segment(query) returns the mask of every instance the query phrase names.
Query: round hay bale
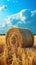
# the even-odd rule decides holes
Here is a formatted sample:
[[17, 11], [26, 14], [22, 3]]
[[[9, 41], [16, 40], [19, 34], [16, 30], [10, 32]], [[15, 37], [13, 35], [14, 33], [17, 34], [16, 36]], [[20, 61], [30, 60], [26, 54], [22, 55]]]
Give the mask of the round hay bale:
[[8, 47], [13, 45], [14, 46], [17, 48], [18, 47], [32, 47], [33, 46], [34, 38], [32, 33], [30, 33], [32, 32], [27, 29], [14, 28], [10, 28], [12, 29], [9, 29], [6, 35], [6, 43]]

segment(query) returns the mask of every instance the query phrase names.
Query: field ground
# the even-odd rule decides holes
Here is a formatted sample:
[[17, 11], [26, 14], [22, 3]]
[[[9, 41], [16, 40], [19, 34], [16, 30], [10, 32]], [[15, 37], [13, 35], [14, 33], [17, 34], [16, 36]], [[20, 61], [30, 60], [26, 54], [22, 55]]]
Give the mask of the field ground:
[[[0, 35], [0, 44], [1, 42], [5, 43], [5, 35]], [[34, 45], [36, 45], [36, 35], [34, 35]]]
[[[22, 65], [28, 65], [29, 62], [29, 65], [36, 65], [36, 51], [31, 49], [28, 50], [28, 49], [26, 50], [26, 49], [24, 49], [25, 51], [24, 52], [22, 48], [18, 48], [18, 52], [17, 52], [18, 54], [17, 55], [19, 56], [17, 57], [16, 54], [13, 55], [13, 59], [12, 60], [14, 61], [12, 63], [13, 63], [13, 65], [19, 65], [18, 63], [21, 62], [20, 65], [22, 64]], [[4, 43], [5, 45], [6, 41], [5, 40], [6, 40], [5, 35], [0, 35], [0, 45], [1, 43]], [[36, 45], [36, 35], [34, 35], [34, 45]], [[3, 63], [4, 63], [4, 65], [7, 65], [5, 64], [7, 62], [2, 59], [1, 61], [3, 61], [2, 64], [3, 65]], [[35, 59], [34, 62], [34, 63], [32, 58], [34, 58]], [[28, 52], [28, 54], [26, 54], [25, 52]], [[4, 56], [4, 58], [6, 57]], [[28, 60], [28, 58], [30, 59]], [[10, 56], [11, 54], [9, 55]], [[25, 60], [25, 63], [24, 63]], [[21, 58], [21, 60], [20, 59]], [[19, 60], [17, 61], [17, 60]], [[23, 60], [21, 61], [21, 60]], [[20, 52], [20, 53], [19, 53]], [[10, 57], [9, 57], [10, 58]], [[12, 57], [11, 58], [12, 58]], [[9, 59], [10, 60], [10, 59]], [[4, 62], [5, 62], [5, 63]], [[32, 64], [33, 63], [33, 64]]]

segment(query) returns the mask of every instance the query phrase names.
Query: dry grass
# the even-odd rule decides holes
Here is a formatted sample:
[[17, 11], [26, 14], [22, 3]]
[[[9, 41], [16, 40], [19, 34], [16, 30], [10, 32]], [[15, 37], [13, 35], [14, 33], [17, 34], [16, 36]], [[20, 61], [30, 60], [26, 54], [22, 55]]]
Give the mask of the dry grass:
[[36, 35], [34, 35], [34, 45], [36, 45]]
[[[28, 58], [27, 55], [25, 54], [25, 51], [24, 52], [22, 48], [18, 48], [18, 52], [17, 55], [19, 55], [19, 58], [16, 57], [16, 54], [13, 55], [13, 62], [12, 65], [28, 65], [28, 61], [29, 61], [29, 65], [32, 65], [32, 57], [34, 55], [36, 56], [36, 52], [32, 51], [32, 49], [28, 49], [28, 50], [26, 49], [28, 51]], [[5, 35], [0, 35], [0, 45], [2, 41], [3, 43], [5, 43]], [[36, 45], [36, 35], [34, 35], [34, 45]], [[33, 63], [33, 65], [36, 65], [36, 61], [35, 61], [35, 64]], [[20, 57], [21, 57], [22, 61], [20, 60]], [[33, 54], [33, 52], [35, 53], [35, 54]], [[3, 64], [3, 65], [6, 65], [6, 64]], [[30, 59], [28, 60], [28, 59]], [[26, 61], [24, 62], [24, 61]], [[25, 50], [25, 49], [24, 50]], [[30, 50], [30, 51], [29, 50]], [[20, 53], [19, 53], [20, 52]], [[36, 58], [36, 57], [35, 58]], [[19, 63], [20, 63], [20, 64]], [[22, 64], [21, 63], [22, 63]], [[27, 63], [27, 64], [26, 63]]]
[[0, 43], [3, 42], [5, 43], [5, 36], [4, 35], [0, 35]]

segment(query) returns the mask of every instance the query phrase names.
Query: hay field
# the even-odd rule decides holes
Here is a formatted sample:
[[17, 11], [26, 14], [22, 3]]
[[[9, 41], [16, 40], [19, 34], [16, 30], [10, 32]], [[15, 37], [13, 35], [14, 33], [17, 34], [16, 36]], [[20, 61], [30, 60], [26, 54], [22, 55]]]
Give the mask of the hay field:
[[[0, 35], [0, 44], [1, 42], [5, 43], [5, 35]], [[36, 35], [34, 35], [34, 45], [36, 45]]]
[[36, 45], [36, 35], [34, 35], [34, 45]]
[[[27, 54], [24, 53], [26, 51], [26, 49], [24, 49], [25, 51], [24, 52], [22, 48], [18, 48], [18, 52], [17, 52], [19, 56], [19, 57], [17, 58], [16, 54], [13, 55], [13, 62], [12, 62], [13, 64], [12, 65], [19, 65], [19, 62], [20, 62], [20, 65], [22, 64], [22, 65], [26, 65], [27, 62], [27, 65], [28, 65], [29, 62], [29, 65], [36, 65], [36, 64], [34, 64], [32, 59], [32, 56], [36, 59], [35, 55], [36, 56], [36, 52], [31, 49], [29, 49], [29, 50], [27, 49], [28, 52], [28, 56], [27, 56]], [[1, 43], [5, 43], [6, 41], [5, 41], [5, 35], [0, 35], [0, 45]], [[36, 45], [36, 35], [34, 35], [34, 47]], [[21, 57], [22, 61], [20, 60], [20, 57]], [[29, 60], [28, 60], [28, 57], [29, 57]], [[35, 63], [36, 63], [36, 60], [35, 60]], [[3, 65], [6, 65], [6, 64], [3, 64]], [[34, 55], [33, 53], [35, 53]], [[26, 62], [24, 63], [24, 61]], [[31, 60], [30, 60], [31, 57]], [[19, 52], [21, 52], [19, 53]], [[32, 63], [31, 62], [32, 61]], [[30, 53], [30, 54], [29, 54]], [[31, 55], [31, 56], [30, 56]], [[5, 61], [6, 62], [6, 61]], [[33, 64], [32, 63], [33, 63]]]
[[4, 35], [0, 35], [0, 44], [3, 43], [5, 43], [5, 36]]

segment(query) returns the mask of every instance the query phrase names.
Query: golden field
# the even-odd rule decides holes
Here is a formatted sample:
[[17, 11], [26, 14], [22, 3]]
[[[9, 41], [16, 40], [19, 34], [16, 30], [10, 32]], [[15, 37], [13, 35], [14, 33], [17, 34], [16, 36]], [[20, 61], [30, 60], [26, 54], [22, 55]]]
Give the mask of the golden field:
[[36, 35], [34, 35], [34, 45], [36, 45]]
[[[5, 35], [0, 35], [0, 44], [1, 42], [5, 43]], [[36, 35], [34, 35], [34, 45], [36, 45]]]
[[[17, 55], [18, 55], [18, 57], [16, 56], [16, 53], [15, 54], [13, 54], [13, 61], [11, 65], [36, 65], [36, 51], [32, 49], [26, 49], [24, 48], [24, 52], [22, 48], [19, 48], [17, 49]], [[5, 40], [6, 40], [6, 36], [5, 35], [0, 35], [0, 44], [3, 43], [5, 44], [6, 41]], [[4, 56], [3, 59], [0, 60], [1, 61], [1, 64], [0, 65], [6, 65], [6, 60], [3, 60], [3, 59], [6, 59], [5, 55]], [[36, 35], [34, 35], [34, 47], [36, 45]], [[28, 51], [28, 55], [27, 55], [27, 51]], [[10, 63], [10, 59], [9, 59], [9, 63]], [[20, 58], [22, 58], [20, 59]], [[22, 61], [21, 60], [22, 59]], [[5, 63], [3, 64], [3, 63]], [[19, 53], [20, 52], [20, 53]], [[12, 57], [11, 57], [12, 58]], [[34, 59], [34, 60], [33, 59]], [[8, 61], [8, 60], [7, 60]], [[25, 62], [24, 61], [25, 61]], [[20, 63], [20, 64], [19, 64]], [[8, 64], [7, 65], [8, 65]]]

